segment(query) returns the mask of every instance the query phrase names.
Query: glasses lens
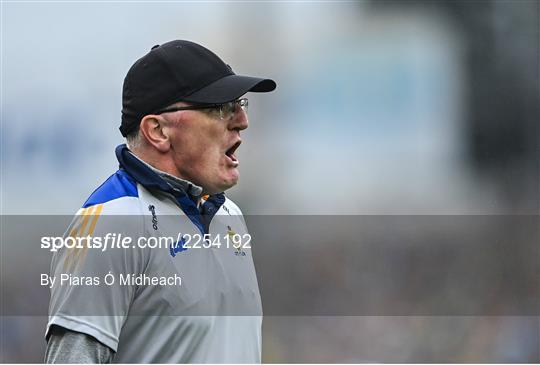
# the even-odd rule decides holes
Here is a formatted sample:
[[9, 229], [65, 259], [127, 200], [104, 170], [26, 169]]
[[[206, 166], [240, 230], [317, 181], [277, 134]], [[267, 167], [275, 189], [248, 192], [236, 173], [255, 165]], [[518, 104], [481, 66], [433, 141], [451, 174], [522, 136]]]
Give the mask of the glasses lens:
[[248, 99], [246, 98], [242, 98], [244, 99], [240, 99], [237, 101], [240, 106], [244, 112], [245, 110], [246, 114], [248, 110]]
[[230, 103], [225, 103], [220, 105], [219, 107], [220, 117], [222, 119], [230, 119], [234, 112], [234, 106], [231, 106], [232, 102], [228, 102]]
[[245, 97], [244, 99], [241, 99], [226, 103], [220, 105], [219, 110], [219, 114], [221, 119], [229, 119], [233, 117], [237, 110], [237, 106], [240, 106], [243, 111], [247, 113], [248, 101]]
[[202, 109], [200, 111], [207, 114], [208, 115], [213, 118], [216, 118], [223, 119], [223, 114], [222, 107], [220, 104], [219, 106], [215, 106]]

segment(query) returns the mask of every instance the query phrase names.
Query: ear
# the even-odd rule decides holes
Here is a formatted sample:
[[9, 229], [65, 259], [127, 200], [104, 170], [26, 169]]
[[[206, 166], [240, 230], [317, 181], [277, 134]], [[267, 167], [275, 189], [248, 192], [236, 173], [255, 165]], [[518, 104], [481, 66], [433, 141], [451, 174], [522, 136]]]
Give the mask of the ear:
[[146, 139], [148, 143], [154, 147], [160, 152], [165, 153], [169, 151], [171, 146], [170, 140], [164, 127], [166, 122], [163, 117], [156, 115], [147, 115], [142, 118], [140, 125], [140, 130]]

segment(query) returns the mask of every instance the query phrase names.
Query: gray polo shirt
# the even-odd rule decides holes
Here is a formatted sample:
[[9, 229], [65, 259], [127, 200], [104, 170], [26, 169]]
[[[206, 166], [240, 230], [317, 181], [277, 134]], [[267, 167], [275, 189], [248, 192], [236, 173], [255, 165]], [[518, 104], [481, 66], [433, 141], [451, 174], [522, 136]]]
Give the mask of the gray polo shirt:
[[[178, 249], [162, 248], [141, 248], [97, 250], [93, 249], [80, 250], [62, 249], [55, 253], [51, 266], [51, 275], [96, 276], [103, 279], [109, 272], [116, 277], [115, 285], [104, 285], [102, 280], [99, 285], [57, 285], [52, 287], [47, 333], [53, 324], [91, 336], [117, 353], [112, 362], [125, 363], [257, 363], [261, 361], [261, 334], [262, 306], [250, 248], [244, 246], [240, 249], [225, 244], [224, 238], [232, 232], [245, 237], [248, 233], [241, 211], [231, 200], [225, 199], [208, 227], [208, 235], [221, 237], [222, 247]], [[100, 187], [99, 201], [81, 209], [65, 234], [100, 236], [112, 233], [135, 237], [175, 237], [180, 232], [186, 237], [201, 234], [200, 230], [172, 198], [148, 190], [124, 174], [118, 172]], [[175, 283], [160, 285], [137, 284], [119, 285], [119, 274], [137, 276], [181, 278], [181, 284]], [[136, 216], [118, 224], [118, 219]]]

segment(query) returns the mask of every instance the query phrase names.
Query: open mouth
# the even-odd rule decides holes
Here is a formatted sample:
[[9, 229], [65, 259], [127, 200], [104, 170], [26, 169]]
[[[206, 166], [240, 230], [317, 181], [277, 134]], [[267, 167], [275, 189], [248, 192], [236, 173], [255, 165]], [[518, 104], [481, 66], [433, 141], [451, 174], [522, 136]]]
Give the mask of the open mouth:
[[241, 143], [241, 141], [238, 141], [228, 149], [226, 150], [225, 155], [230, 159], [233, 164], [238, 165], [238, 160], [235, 154], [236, 149], [237, 150]]

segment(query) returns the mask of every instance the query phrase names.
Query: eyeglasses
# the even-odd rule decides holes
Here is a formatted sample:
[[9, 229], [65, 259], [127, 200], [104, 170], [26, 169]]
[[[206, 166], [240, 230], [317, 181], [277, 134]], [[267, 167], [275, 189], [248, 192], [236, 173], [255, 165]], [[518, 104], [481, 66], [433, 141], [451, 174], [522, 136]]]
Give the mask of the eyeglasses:
[[230, 102], [219, 104], [207, 104], [195, 105], [179, 107], [175, 107], [162, 110], [155, 113], [155, 114], [159, 114], [179, 111], [186, 110], [207, 110], [209, 114], [216, 116], [223, 120], [229, 119], [233, 117], [237, 110], [237, 106], [240, 106], [241, 109], [247, 113], [248, 109], [248, 98], [242, 98]]

